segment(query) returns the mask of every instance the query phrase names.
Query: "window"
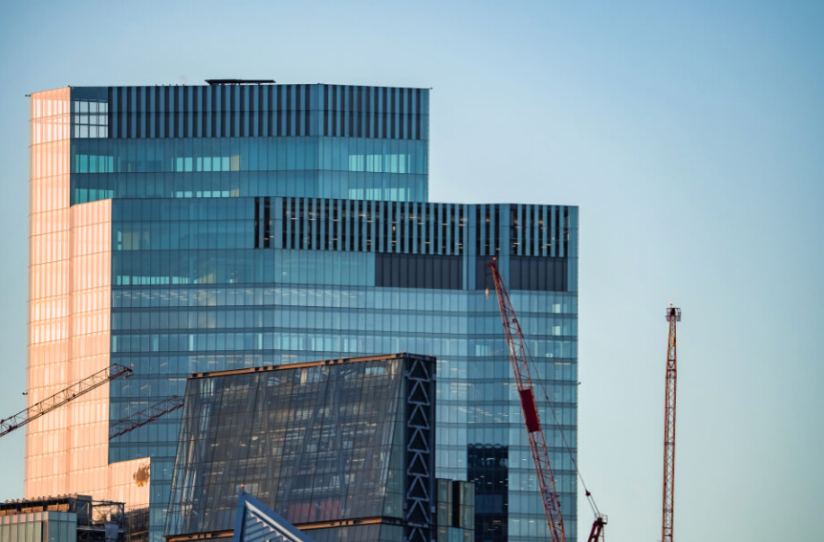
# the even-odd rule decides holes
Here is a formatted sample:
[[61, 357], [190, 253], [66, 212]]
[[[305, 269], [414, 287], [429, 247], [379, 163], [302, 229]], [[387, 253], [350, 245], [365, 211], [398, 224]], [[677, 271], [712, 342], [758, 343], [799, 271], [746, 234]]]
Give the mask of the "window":
[[108, 138], [108, 102], [86, 101], [74, 101], [72, 108], [73, 114], [72, 119], [74, 138]]

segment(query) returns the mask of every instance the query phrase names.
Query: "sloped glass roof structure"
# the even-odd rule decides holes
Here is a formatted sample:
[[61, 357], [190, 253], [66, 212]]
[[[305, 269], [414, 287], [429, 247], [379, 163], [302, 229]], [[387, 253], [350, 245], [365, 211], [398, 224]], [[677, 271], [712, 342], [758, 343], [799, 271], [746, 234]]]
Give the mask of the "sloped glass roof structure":
[[389, 541], [429, 541], [434, 533], [433, 502], [435, 491], [434, 448], [434, 358], [407, 354], [380, 356], [195, 374], [189, 379], [174, 472], [167, 527], [170, 536], [225, 532], [234, 528], [238, 522], [237, 488], [242, 484], [266, 506], [319, 542], [328, 540]]

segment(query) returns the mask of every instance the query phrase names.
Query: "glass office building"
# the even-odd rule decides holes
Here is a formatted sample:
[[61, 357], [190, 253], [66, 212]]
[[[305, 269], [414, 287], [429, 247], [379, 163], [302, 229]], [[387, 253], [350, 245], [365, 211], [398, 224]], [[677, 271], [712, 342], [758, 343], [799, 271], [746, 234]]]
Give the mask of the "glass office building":
[[195, 374], [189, 379], [173, 478], [167, 532], [171, 536], [211, 533], [212, 539], [237, 528], [237, 489], [241, 484], [266, 506], [318, 542], [428, 542], [434, 538], [436, 495], [434, 440], [435, 392], [435, 359], [406, 353]]
[[[483, 449], [505, 449], [494, 476], [505, 476], [506, 498], [484, 500], [488, 521], [476, 514], [477, 525], [505, 523], [508, 540], [539, 540], [547, 534], [487, 263], [497, 257], [542, 381], [546, 384], [573, 450], [576, 442], [577, 384], [577, 207], [556, 205], [429, 203], [428, 198], [429, 91], [422, 89], [320, 85], [214, 84], [206, 86], [65, 88], [31, 95], [31, 252], [29, 390], [30, 404], [113, 362], [134, 366], [135, 377], [94, 391], [72, 405], [30, 424], [27, 433], [26, 495], [79, 492], [131, 504], [150, 503], [153, 540], [163, 535], [180, 420], [180, 411], [109, 441], [109, 427], [120, 419], [174, 394], [183, 395], [188, 374], [401, 351], [437, 356], [438, 404], [436, 463], [438, 477], [467, 480]], [[576, 536], [575, 476], [559, 437], [542, 410], [568, 536]], [[476, 530], [476, 540], [496, 540], [497, 534]]]

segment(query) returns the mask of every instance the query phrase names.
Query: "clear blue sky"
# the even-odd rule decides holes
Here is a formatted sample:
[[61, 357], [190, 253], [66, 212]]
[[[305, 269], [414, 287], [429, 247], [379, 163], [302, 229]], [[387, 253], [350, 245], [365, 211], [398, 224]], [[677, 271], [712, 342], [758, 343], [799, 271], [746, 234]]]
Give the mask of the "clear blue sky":
[[[317, 2], [277, 1], [4, 2], [0, 8], [0, 152], [5, 190], [0, 202], [0, 354], [0, 418], [24, 406], [27, 255], [27, 92], [69, 85], [200, 83], [207, 77], [274, 78], [281, 82], [431, 86], [431, 198], [451, 202], [538, 202], [580, 205], [580, 464], [601, 508], [610, 515], [609, 541], [659, 540], [666, 326], [662, 314], [669, 300], [682, 306], [675, 531], [680, 540], [820, 540], [820, 515], [824, 502], [824, 400], [821, 350], [824, 260], [824, 2], [706, 1], [682, 2]], [[23, 431], [0, 439], [0, 499], [22, 497]], [[580, 502], [582, 525], [588, 521], [587, 506]]]

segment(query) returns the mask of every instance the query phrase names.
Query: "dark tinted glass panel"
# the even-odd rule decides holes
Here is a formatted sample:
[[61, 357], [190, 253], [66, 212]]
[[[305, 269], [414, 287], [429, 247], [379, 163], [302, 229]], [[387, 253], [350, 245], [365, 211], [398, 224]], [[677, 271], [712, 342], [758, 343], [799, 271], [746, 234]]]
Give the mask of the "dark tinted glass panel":
[[568, 264], [566, 258], [519, 257], [514, 255], [510, 259], [510, 289], [549, 291], [566, 291], [568, 286], [567, 275]]
[[487, 256], [476, 257], [475, 262], [476, 271], [475, 276], [475, 290], [484, 290], [489, 289], [490, 291], [494, 291], [495, 287], [491, 272], [488, 265], [491, 260], [491, 258]]
[[383, 287], [423, 288], [444, 289], [461, 289], [463, 269], [462, 258], [458, 256], [422, 255], [414, 254], [393, 254], [377, 253], [375, 259], [376, 271], [375, 269], [376, 286]]
[[475, 483], [475, 539], [484, 542], [502, 542], [507, 540], [508, 496], [508, 447], [504, 446], [469, 445], [468, 450], [467, 475], [469, 481]]

